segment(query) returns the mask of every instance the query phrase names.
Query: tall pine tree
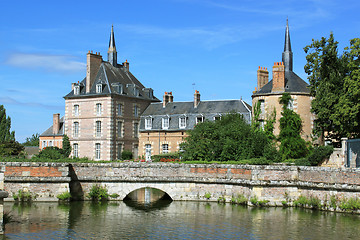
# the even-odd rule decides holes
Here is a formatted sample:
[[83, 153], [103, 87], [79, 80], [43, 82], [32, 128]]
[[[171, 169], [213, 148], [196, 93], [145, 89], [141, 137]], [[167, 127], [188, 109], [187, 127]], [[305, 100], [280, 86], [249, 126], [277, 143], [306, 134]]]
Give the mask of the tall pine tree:
[[6, 117], [6, 111], [3, 105], [0, 105], [0, 142], [4, 142], [15, 141], [15, 132], [13, 131], [10, 132], [11, 126], [11, 121], [10, 117]]

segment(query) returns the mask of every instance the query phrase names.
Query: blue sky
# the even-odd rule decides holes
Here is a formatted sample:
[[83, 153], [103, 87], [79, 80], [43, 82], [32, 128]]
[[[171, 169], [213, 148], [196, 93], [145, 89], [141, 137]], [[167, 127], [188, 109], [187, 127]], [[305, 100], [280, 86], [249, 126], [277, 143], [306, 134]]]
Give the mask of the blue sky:
[[112, 23], [114, 27], [119, 62], [130, 61], [130, 71], [147, 87], [153, 88], [156, 96], [161, 99], [164, 91], [173, 91], [174, 101], [192, 101], [195, 88], [200, 91], [202, 100], [230, 99], [243, 99], [251, 104], [251, 95], [256, 85], [256, 72], [259, 66], [271, 68], [274, 62], [281, 61], [281, 54], [283, 50], [285, 26], [288, 16], [294, 60], [294, 71], [306, 81], [306, 75], [303, 69], [306, 62], [303, 47], [311, 43], [311, 39], [319, 39], [333, 32], [341, 50], [348, 45], [350, 39], [360, 36], [360, 20], [358, 16], [360, 0], [308, 0], [304, 1], [294, 0], [261, 1], [243, 0], [160, 0], [108, 1], [35, 1], [6, 1], [1, 3], [0, 26], [0, 103], [5, 106], [7, 113], [12, 119], [12, 128], [16, 133], [16, 139], [21, 142], [34, 133], [43, 133], [52, 123], [52, 113], [64, 114], [64, 97], [71, 89], [71, 83], [80, 81], [85, 77], [86, 53], [90, 50], [101, 53], [106, 61], [109, 37]]

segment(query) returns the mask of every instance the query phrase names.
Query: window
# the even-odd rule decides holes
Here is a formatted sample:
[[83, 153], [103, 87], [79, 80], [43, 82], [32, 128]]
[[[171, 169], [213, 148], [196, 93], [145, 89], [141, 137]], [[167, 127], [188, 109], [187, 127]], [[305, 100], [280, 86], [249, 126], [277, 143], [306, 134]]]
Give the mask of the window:
[[145, 160], [147, 161], [151, 161], [151, 144], [146, 144], [145, 147]]
[[121, 84], [120, 84], [115, 87], [117, 93], [122, 94], [123, 93], [123, 89]]
[[137, 105], [134, 105], [134, 116], [137, 117], [138, 117], [139, 113], [138, 114], [139, 110], [139, 109]]
[[117, 135], [118, 137], [122, 137], [122, 127], [123, 129], [122, 125], [123, 127], [123, 122], [122, 121], [118, 121], [117, 124]]
[[199, 123], [203, 122], [204, 121], [204, 117], [203, 116], [200, 116], [196, 117], [196, 124]]
[[100, 160], [101, 154], [101, 147], [100, 143], [96, 143], [95, 146], [95, 158], [96, 160]]
[[290, 99], [288, 103], [287, 107], [289, 110], [293, 110], [294, 104], [294, 103], [293, 99]]
[[52, 147], [53, 146], [53, 142], [51, 141], [49, 141], [49, 146]]
[[162, 144], [162, 153], [168, 153], [169, 152], [169, 148], [168, 144]]
[[78, 156], [78, 145], [79, 144], [75, 143], [73, 145], [73, 155], [76, 159]]
[[138, 123], [134, 123], [134, 138], [138, 138]]
[[148, 130], [152, 128], [152, 118], [151, 117], [147, 117], [146, 119], [145, 117], [145, 129], [149, 129]]
[[97, 116], [100, 116], [102, 113], [102, 104], [101, 103], [97, 103], [96, 106], [96, 112]]
[[79, 105], [74, 105], [74, 116], [79, 116]]
[[122, 116], [123, 114], [123, 105], [121, 104], [117, 104], [117, 114], [118, 116]]
[[43, 141], [42, 144], [42, 148], [44, 148], [48, 145], [46, 145], [46, 141]]
[[121, 159], [122, 157], [122, 143], [119, 143], [117, 146], [117, 159]]
[[101, 137], [101, 121], [96, 121], [96, 137]]
[[215, 116], [214, 117], [214, 121], [217, 121], [221, 119], [221, 116], [219, 115]]
[[74, 95], [79, 95], [80, 93], [80, 86], [75, 86], [74, 89]]
[[260, 100], [259, 99], [260, 105], [261, 114], [264, 114], [265, 112], [265, 104], [264, 100]]
[[102, 84], [97, 84], [96, 87], [96, 93], [101, 93], [102, 91]]
[[186, 128], [186, 118], [187, 117], [183, 116], [179, 118], [179, 128]]
[[74, 123], [73, 137], [78, 137], [79, 135], [79, 122], [74, 122]]
[[134, 94], [135, 96], [139, 96], [139, 90], [135, 85], [134, 90]]
[[169, 127], [169, 117], [164, 117], [166, 118], [162, 118], [162, 129], [168, 129]]

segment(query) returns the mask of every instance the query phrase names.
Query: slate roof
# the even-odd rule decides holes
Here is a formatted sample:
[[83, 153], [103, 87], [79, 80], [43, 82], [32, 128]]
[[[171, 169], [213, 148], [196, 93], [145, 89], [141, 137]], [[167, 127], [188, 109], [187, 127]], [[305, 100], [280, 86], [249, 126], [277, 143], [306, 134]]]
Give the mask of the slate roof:
[[[308, 87], [309, 85], [295, 73], [292, 71], [285, 71], [285, 92], [294, 93], [303, 93], [310, 94], [310, 90]], [[258, 91], [253, 95], [260, 95], [272, 93], [272, 80], [271, 80]]]
[[63, 116], [60, 120], [60, 129], [58, 133], [54, 135], [53, 132], [53, 125], [50, 127], [44, 132], [40, 135], [40, 137], [51, 136], [60, 136], [64, 135], [64, 118]]
[[[172, 102], [167, 104], [165, 108], [164, 108], [162, 103], [153, 103], [149, 105], [147, 109], [143, 112], [141, 116], [140, 127], [140, 131], [157, 131], [162, 130], [162, 120], [165, 116], [170, 118], [169, 127], [166, 131], [172, 131], [187, 130], [191, 129], [195, 126], [197, 117], [204, 117], [205, 120], [214, 120], [214, 117], [218, 117], [225, 114], [232, 112], [236, 112], [242, 114], [247, 122], [250, 123], [251, 121], [251, 106], [242, 100], [219, 100], [215, 101], [200, 101], [199, 105], [194, 109], [194, 102]], [[186, 128], [182, 129], [179, 128], [179, 118], [185, 116], [187, 120]], [[145, 119], [150, 117], [152, 118], [152, 126], [151, 130], [145, 129]]]
[[[63, 98], [70, 98], [74, 97], [106, 95], [111, 94], [116, 94], [126, 96], [134, 97], [142, 99], [150, 100], [158, 102], [159, 101], [153, 94], [153, 90], [150, 88], [145, 88], [143, 84], [129, 71], [122, 65], [118, 64], [116, 68], [108, 62], [103, 61], [96, 76], [93, 86], [91, 86], [90, 92], [86, 94], [86, 77], [79, 83], [80, 87], [80, 95], [75, 95], [73, 90]], [[96, 85], [100, 83], [104, 86], [101, 93], [96, 93]], [[122, 93], [118, 93], [117, 86], [121, 85], [122, 89]], [[139, 94], [135, 94], [134, 88], [136, 88]]]

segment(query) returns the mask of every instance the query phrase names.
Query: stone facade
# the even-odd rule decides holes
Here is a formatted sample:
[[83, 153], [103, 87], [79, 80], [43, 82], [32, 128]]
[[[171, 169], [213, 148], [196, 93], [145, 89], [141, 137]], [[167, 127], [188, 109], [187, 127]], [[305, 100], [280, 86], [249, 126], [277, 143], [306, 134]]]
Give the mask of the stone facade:
[[[135, 190], [147, 187], [160, 189], [165, 192], [174, 200], [192, 200], [196, 201], [205, 200], [205, 193], [211, 193], [211, 200], [215, 201], [220, 197], [224, 197], [228, 201], [234, 196], [241, 194], [249, 198], [255, 196], [260, 200], [269, 200], [271, 205], [280, 205], [285, 199], [286, 194], [293, 201], [301, 195], [309, 197], [316, 196], [323, 200], [328, 199], [332, 195], [342, 198], [360, 197], [360, 169], [338, 169], [319, 167], [273, 166], [261, 166], [214, 164], [209, 165], [199, 164], [140, 163], [81, 163], [75, 164], [43, 163], [2, 163], [1, 167], [5, 167], [5, 190], [11, 193], [23, 188], [38, 194], [37, 201], [56, 201], [56, 195], [65, 191], [70, 191], [73, 195], [83, 198], [94, 184], [99, 184], [106, 187], [110, 194], [119, 193], [118, 201], [124, 199], [127, 195]], [[11, 196], [4, 200], [12, 200]]]

